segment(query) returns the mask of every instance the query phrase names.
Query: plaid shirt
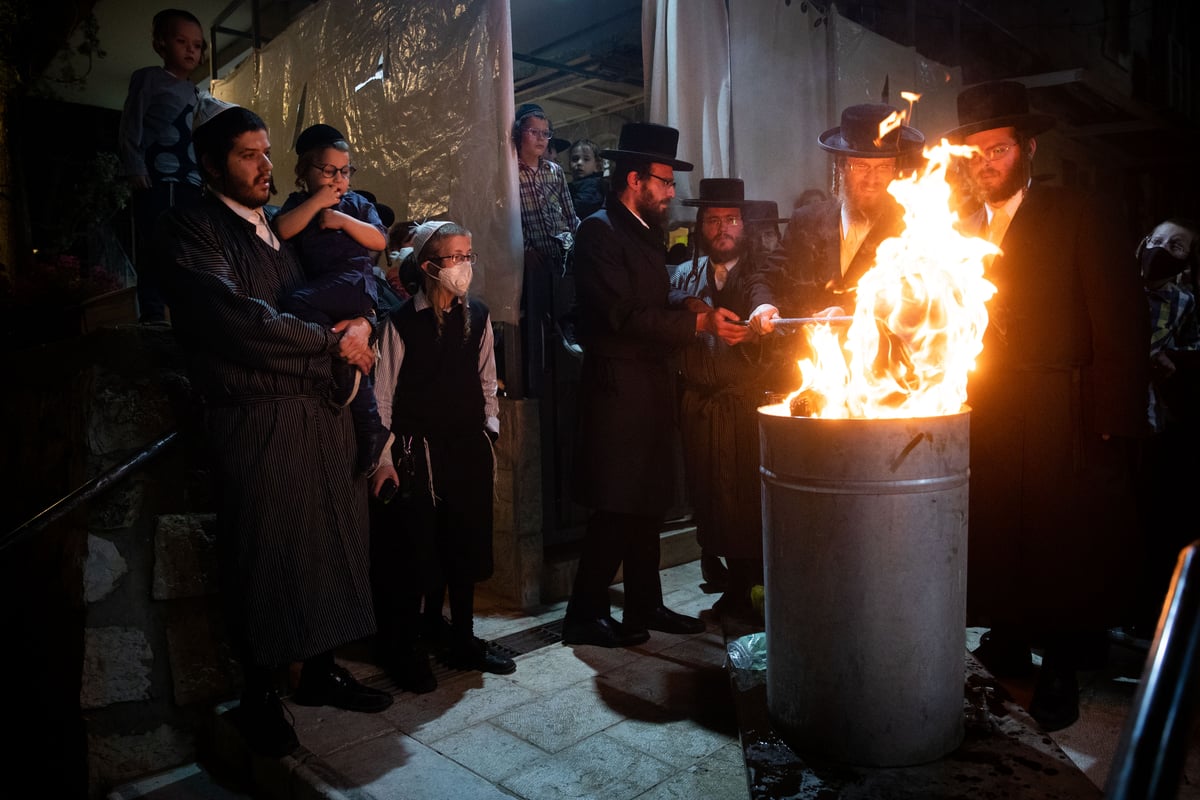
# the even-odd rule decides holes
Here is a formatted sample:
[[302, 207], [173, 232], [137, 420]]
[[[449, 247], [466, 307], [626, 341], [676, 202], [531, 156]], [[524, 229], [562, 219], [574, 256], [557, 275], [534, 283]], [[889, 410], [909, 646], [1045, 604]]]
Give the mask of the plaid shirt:
[[1150, 311], [1151, 329], [1151, 356], [1165, 349], [1191, 350], [1200, 348], [1200, 331], [1197, 327], [1196, 303], [1191, 293], [1172, 281], [1158, 289], [1146, 289], [1146, 295]]
[[[1200, 350], [1200, 323], [1197, 319], [1196, 301], [1191, 293], [1173, 281], [1156, 289], [1146, 288], [1146, 297], [1149, 307], [1151, 328], [1150, 351], [1151, 357], [1166, 350]], [[1156, 433], [1166, 430], [1169, 412], [1164, 402], [1160, 388], [1152, 381], [1150, 388], [1148, 414], [1151, 427]]]
[[554, 263], [561, 262], [573, 241], [573, 235], [579, 226], [563, 169], [556, 163], [541, 157], [536, 171], [518, 159], [522, 231], [525, 250], [534, 250]]

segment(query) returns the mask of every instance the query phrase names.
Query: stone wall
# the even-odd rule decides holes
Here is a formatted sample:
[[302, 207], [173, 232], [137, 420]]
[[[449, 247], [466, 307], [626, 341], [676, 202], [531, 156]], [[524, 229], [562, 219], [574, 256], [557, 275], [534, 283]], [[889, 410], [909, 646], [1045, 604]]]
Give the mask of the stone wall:
[[[10, 375], [36, 370], [45, 376], [18, 384], [0, 406], [5, 415], [5, 464], [16, 492], [5, 508], [11, 520], [21, 520], [176, 429], [181, 434], [156, 459], [114, 485], [82, 511], [22, 548], [10, 548], [0, 560], [8, 574], [29, 576], [8, 607], [32, 601], [36, 616], [22, 629], [19, 615], [13, 620], [14, 642], [44, 655], [43, 674], [55, 681], [60, 710], [46, 717], [46, 702], [32, 701], [28, 709], [29, 727], [41, 726], [73, 746], [46, 739], [32, 741], [29, 754], [65, 778], [62, 794], [101, 796], [114, 785], [197, 758], [217, 703], [237, 696], [239, 675], [225, 635], [217, 585], [213, 519], [207, 481], [196, 446], [196, 420], [180, 355], [170, 331], [131, 326], [103, 331], [7, 359]], [[500, 437], [496, 447], [495, 574], [486, 587], [520, 608], [539, 603], [542, 565], [541, 500], [537, 402], [504, 400]]]

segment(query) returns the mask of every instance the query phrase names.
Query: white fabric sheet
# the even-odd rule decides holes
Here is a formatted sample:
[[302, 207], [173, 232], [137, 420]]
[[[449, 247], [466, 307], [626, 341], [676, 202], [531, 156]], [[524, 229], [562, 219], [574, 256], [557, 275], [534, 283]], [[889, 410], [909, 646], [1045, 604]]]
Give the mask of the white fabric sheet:
[[294, 139], [306, 126], [320, 122], [332, 125], [348, 136], [357, 173], [351, 186], [370, 191], [395, 211], [398, 220], [447, 215], [474, 233], [473, 247], [480, 255], [471, 292], [489, 305], [494, 321], [517, 322], [521, 274], [521, 239], [516, 167], [508, 132], [513, 114], [511, 36], [508, 0], [460, 0], [454, 3], [379, 3], [372, 0], [339, 0], [317, 4], [211, 90], [215, 96], [253, 108], [270, 126], [278, 196], [272, 201], [279, 204], [294, 187]]

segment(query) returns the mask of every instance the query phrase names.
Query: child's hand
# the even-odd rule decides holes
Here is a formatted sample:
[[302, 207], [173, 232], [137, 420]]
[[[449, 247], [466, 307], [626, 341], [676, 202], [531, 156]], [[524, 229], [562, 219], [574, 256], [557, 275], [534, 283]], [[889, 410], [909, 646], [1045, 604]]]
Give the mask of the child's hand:
[[341, 212], [329, 208], [325, 208], [319, 213], [318, 222], [319, 227], [323, 230], [340, 230], [344, 228], [345, 224], [349, 217]]
[[331, 184], [319, 187], [311, 192], [311, 196], [321, 209], [327, 209], [337, 205], [340, 201], [342, 194]]

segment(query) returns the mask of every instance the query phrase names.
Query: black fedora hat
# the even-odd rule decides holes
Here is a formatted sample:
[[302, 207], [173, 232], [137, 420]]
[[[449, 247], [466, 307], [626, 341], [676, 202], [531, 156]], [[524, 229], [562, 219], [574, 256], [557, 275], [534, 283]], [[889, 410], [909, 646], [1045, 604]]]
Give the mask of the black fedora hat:
[[301, 155], [317, 147], [326, 147], [338, 141], [345, 141], [345, 136], [334, 127], [324, 124], [315, 124], [302, 131], [296, 141], [295, 150], [297, 154]]
[[924, 135], [918, 130], [908, 125], [898, 126], [881, 139], [879, 135], [879, 124], [898, 110], [886, 104], [859, 104], [846, 107], [841, 113], [841, 124], [822, 133], [818, 138], [819, 145], [825, 150], [848, 156], [864, 158], [890, 158], [920, 151], [924, 143]]
[[699, 198], [681, 200], [682, 205], [695, 207], [746, 208], [752, 201], [744, 200], [744, 182], [740, 179], [716, 178], [712, 179], [702, 179], [699, 183]]
[[679, 134], [678, 130], [671, 127], [649, 123], [627, 123], [622, 126], [617, 149], [604, 150], [599, 153], [600, 158], [659, 163], [667, 165], [678, 171], [690, 171], [694, 168], [693, 164], [676, 158]]
[[788, 223], [788, 219], [779, 216], [778, 207], [776, 201], [758, 200], [747, 201], [743, 211], [744, 218], [748, 223], [777, 224]]
[[1027, 89], [1024, 84], [1016, 81], [994, 81], [973, 86], [961, 91], [957, 98], [957, 111], [959, 126], [944, 134], [945, 138], [955, 141], [981, 131], [1013, 126], [1026, 135], [1033, 136], [1050, 129], [1056, 122], [1051, 115], [1030, 112]]
[[562, 153], [567, 152], [571, 146], [571, 142], [564, 138], [554, 137], [549, 140], [550, 147], [551, 145], [557, 153]]

